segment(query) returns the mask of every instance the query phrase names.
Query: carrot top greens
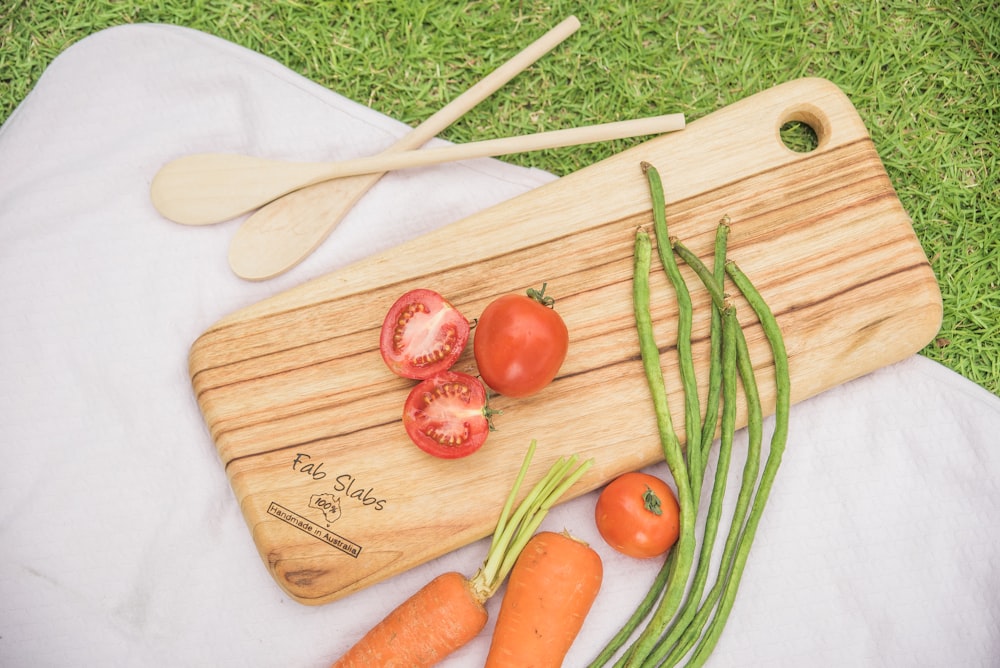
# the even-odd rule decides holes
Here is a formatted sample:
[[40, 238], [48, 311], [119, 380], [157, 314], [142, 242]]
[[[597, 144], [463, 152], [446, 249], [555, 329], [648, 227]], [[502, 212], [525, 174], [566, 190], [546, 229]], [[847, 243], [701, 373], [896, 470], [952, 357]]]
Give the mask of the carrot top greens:
[[532, 440], [529, 446], [518, 474], [503, 507], [495, 529], [487, 556], [482, 566], [470, 580], [474, 591], [481, 600], [486, 600], [495, 593], [511, 570], [519, 554], [537, 530], [551, 506], [574, 484], [579, 480], [594, 461], [589, 459], [577, 465], [578, 456], [562, 457], [555, 462], [515, 509], [514, 505], [526, 475], [536, 447], [536, 441]]

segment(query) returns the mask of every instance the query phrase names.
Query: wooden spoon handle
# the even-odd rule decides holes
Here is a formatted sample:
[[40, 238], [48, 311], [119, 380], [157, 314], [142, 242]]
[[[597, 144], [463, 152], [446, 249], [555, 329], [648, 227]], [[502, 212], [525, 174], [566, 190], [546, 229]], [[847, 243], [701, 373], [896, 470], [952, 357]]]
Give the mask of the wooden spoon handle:
[[175, 160], [160, 170], [153, 182], [153, 205], [168, 219], [188, 224], [200, 224], [232, 218], [303, 187], [331, 179], [432, 165], [452, 161], [504, 155], [676, 131], [686, 126], [683, 114], [670, 114], [660, 116], [460, 144], [436, 148], [397, 152], [386, 152], [373, 156], [332, 163], [288, 162], [235, 154], [195, 154]]
[[[685, 128], [684, 114], [668, 114], [659, 116], [515, 136], [440, 147], [394, 153], [385, 153], [374, 156], [332, 163], [316, 164], [312, 182], [363, 174], [427, 166], [447, 162], [520, 153], [676, 131]], [[270, 171], [269, 167], [262, 165], [262, 172]]]
[[570, 16], [547, 32], [538, 39], [424, 121], [390, 147], [387, 151], [402, 151], [416, 148], [424, 144], [453, 123], [480, 102], [485, 99], [575, 32], [580, 26], [579, 20], [574, 16]]

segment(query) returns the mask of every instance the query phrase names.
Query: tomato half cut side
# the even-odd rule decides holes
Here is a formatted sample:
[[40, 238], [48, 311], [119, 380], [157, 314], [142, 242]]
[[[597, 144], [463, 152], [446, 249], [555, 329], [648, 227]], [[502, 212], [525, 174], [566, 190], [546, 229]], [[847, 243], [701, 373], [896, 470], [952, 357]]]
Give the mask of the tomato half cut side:
[[421, 380], [452, 367], [461, 355], [468, 341], [470, 330], [469, 322], [455, 307], [437, 292], [427, 289], [414, 289], [399, 297], [389, 310], [383, 322], [380, 334], [380, 351], [383, 359], [390, 370], [403, 377]]
[[404, 403], [403, 424], [411, 440], [422, 450], [437, 457], [451, 459], [468, 456], [480, 448], [485, 441], [490, 430], [490, 417], [484, 385], [477, 378], [460, 372], [444, 371], [416, 384]]

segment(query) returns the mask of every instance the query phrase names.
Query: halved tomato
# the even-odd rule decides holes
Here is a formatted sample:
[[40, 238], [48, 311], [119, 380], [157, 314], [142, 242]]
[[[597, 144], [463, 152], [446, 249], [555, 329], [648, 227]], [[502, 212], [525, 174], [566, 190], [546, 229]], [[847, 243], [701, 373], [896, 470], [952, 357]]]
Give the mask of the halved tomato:
[[380, 335], [380, 352], [389, 369], [398, 375], [413, 379], [426, 379], [453, 366], [463, 351], [469, 337], [470, 327], [468, 320], [437, 292], [427, 289], [415, 289], [405, 293], [390, 308], [383, 322]]
[[487, 405], [485, 388], [477, 378], [460, 372], [444, 371], [418, 383], [410, 392], [404, 405], [403, 424], [412, 441], [425, 452], [441, 458], [460, 458], [473, 453], [483, 445], [491, 429], [490, 420], [491, 413]]

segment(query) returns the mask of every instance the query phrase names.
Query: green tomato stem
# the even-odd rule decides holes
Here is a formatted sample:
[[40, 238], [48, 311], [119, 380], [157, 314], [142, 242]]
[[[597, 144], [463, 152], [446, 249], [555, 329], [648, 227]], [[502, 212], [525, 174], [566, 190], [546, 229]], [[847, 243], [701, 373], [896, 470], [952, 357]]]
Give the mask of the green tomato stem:
[[660, 498], [656, 494], [649, 486], [646, 486], [646, 491], [642, 494], [644, 509], [650, 512], [657, 516], [662, 516], [662, 506]]
[[555, 300], [553, 297], [545, 295], [545, 291], [548, 283], [543, 283], [540, 290], [536, 290], [533, 288], [528, 289], [526, 294], [530, 298], [542, 305], [550, 308], [554, 307]]

